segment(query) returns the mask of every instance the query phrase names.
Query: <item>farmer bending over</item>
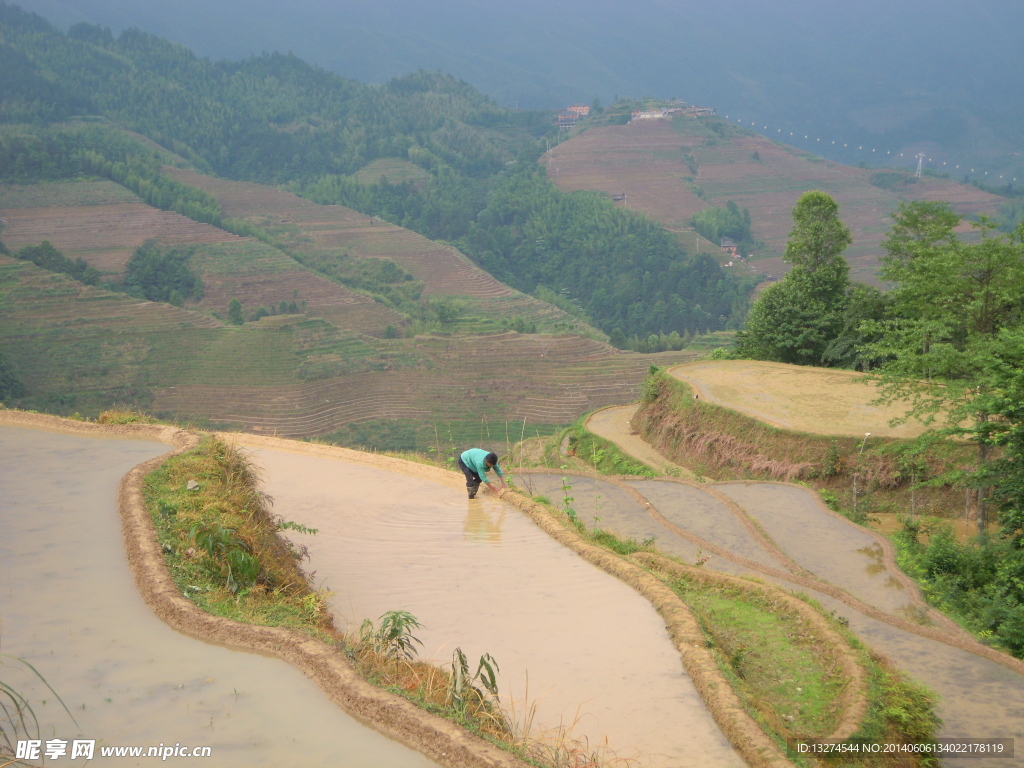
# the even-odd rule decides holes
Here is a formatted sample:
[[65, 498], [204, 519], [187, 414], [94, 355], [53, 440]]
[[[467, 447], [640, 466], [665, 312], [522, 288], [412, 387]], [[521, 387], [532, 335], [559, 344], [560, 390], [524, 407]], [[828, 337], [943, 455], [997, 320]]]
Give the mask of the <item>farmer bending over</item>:
[[498, 458], [496, 454], [487, 452], [479, 448], [473, 448], [463, 452], [456, 462], [465, 475], [469, 499], [474, 499], [481, 483], [491, 484], [486, 475], [489, 470], [493, 469], [497, 475], [496, 479], [500, 490], [506, 489], [503, 473], [498, 464]]

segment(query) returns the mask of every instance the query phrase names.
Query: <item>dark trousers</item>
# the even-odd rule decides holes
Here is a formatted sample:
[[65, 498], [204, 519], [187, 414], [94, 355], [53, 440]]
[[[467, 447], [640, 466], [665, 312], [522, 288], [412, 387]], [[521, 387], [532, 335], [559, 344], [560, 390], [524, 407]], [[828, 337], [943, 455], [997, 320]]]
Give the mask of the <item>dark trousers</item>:
[[459, 455], [457, 459], [457, 464], [459, 468], [465, 474], [467, 488], [473, 489], [482, 483], [482, 480], [477, 473], [468, 467]]

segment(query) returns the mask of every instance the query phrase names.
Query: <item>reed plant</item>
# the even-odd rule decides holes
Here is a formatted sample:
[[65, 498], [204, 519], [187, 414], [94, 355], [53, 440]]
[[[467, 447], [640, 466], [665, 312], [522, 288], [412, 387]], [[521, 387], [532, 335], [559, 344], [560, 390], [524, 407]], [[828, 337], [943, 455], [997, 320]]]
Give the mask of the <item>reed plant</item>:
[[13, 681], [14, 677], [27, 675], [32, 679], [39, 681], [52, 695], [61, 706], [74, 724], [79, 725], [62, 699], [37, 669], [25, 659], [7, 654], [0, 654], [0, 768], [8, 766], [31, 765], [18, 758], [16, 747], [18, 741], [33, 740], [41, 740], [43, 728], [28, 698]]
[[499, 664], [491, 655], [486, 653], [479, 658], [475, 671], [461, 647], [454, 650], [451, 664], [442, 667], [417, 659], [417, 646], [423, 645], [413, 632], [421, 627], [417, 619], [406, 611], [396, 610], [383, 614], [376, 623], [368, 619], [362, 622], [357, 632], [347, 634], [341, 644], [359, 672], [373, 684], [406, 698], [427, 710], [453, 721], [531, 764], [543, 768], [632, 768], [638, 761], [618, 757], [606, 743], [594, 745], [574, 734], [581, 718], [578, 710], [572, 723], [541, 729], [535, 724], [538, 701], [530, 701], [528, 691], [522, 702], [500, 694], [498, 683]]

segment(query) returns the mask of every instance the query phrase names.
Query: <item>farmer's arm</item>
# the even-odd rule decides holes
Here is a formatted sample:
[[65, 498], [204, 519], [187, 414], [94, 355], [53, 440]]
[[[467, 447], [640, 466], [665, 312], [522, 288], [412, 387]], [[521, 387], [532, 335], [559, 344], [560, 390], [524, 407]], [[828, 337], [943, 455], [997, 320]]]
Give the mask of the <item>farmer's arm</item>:
[[507, 488], [506, 482], [505, 482], [502, 470], [499, 465], [494, 465], [493, 469], [494, 469], [496, 476], [496, 483], [499, 489], [503, 490]]

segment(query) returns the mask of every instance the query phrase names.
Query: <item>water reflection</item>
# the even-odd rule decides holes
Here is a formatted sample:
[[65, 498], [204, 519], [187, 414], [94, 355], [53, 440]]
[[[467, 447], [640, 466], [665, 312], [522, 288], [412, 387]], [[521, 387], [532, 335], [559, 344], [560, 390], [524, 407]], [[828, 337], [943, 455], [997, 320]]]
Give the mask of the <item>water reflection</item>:
[[465, 540], [497, 543], [501, 541], [502, 531], [506, 513], [504, 505], [497, 506], [481, 502], [485, 500], [473, 501], [467, 500], [467, 513], [463, 529]]

